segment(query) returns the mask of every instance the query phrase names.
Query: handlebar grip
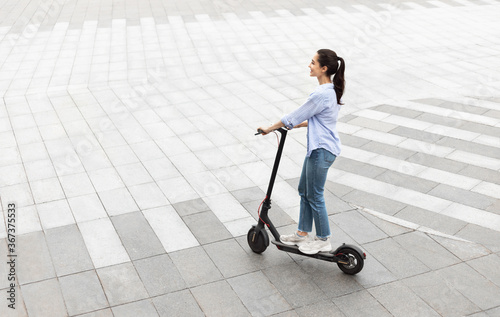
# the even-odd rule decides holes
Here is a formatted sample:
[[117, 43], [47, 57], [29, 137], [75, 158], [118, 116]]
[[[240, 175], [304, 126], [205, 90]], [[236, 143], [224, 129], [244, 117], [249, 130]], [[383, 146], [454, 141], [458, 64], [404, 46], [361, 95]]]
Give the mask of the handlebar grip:
[[259, 132], [255, 133], [255, 135], [258, 135], [264, 132], [262, 129], [258, 129], [257, 131]]

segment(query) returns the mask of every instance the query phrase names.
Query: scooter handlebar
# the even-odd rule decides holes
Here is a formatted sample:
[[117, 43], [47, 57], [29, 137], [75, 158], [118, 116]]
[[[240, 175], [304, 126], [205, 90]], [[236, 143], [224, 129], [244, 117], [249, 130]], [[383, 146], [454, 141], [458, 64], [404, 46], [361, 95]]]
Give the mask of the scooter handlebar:
[[[281, 133], [282, 133], [282, 134], [287, 132], [288, 131], [283, 128], [279, 128], [277, 129], [272, 131], [277, 131]], [[256, 130], [259, 132], [255, 133], [255, 135], [258, 135], [263, 133], [264, 131], [261, 129]]]

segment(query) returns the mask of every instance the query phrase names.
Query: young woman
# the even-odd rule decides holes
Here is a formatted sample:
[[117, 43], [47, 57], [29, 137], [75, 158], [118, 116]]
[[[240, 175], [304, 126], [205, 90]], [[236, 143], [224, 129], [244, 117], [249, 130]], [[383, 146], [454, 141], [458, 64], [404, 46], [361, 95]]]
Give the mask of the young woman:
[[[344, 75], [345, 67], [344, 60], [331, 50], [321, 49], [315, 55], [309, 65], [311, 77], [317, 77], [319, 85], [303, 105], [291, 113], [286, 115], [279, 121], [268, 127], [260, 127], [264, 135], [282, 127], [289, 129], [303, 127], [307, 127], [307, 152], [304, 162], [298, 188], [299, 194], [301, 198], [298, 231], [290, 235], [284, 235], [280, 237], [281, 242], [290, 245], [298, 245], [301, 252], [309, 254], [332, 250], [330, 239], [331, 235], [328, 216], [324, 198], [324, 187], [329, 168], [340, 153], [341, 144], [337, 130], [337, 120], [345, 85]], [[312, 230], [313, 220], [316, 228], [316, 235], [315, 239], [309, 239], [308, 235]]]

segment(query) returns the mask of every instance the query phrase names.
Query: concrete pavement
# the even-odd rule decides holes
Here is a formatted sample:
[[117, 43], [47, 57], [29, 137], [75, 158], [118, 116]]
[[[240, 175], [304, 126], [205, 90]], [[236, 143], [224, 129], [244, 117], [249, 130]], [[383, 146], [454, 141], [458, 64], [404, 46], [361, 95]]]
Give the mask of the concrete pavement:
[[[0, 194], [2, 215], [0, 234], [0, 314], [4, 316], [479, 316], [500, 316], [500, 117], [499, 0], [393, 1], [274, 1], [269, 3], [236, 0], [202, 1], [0, 1]], [[335, 265], [278, 252], [272, 245], [261, 255], [252, 254], [246, 242], [246, 232], [256, 221], [257, 208], [264, 196], [276, 149], [276, 137], [254, 137], [254, 130], [299, 106], [318, 83], [308, 76], [307, 65], [318, 48], [332, 48], [346, 60], [347, 87], [339, 127], [344, 150], [329, 172], [326, 195], [335, 246], [343, 242], [358, 244], [368, 255], [363, 271], [354, 277], [343, 274]], [[290, 131], [274, 191], [271, 215], [284, 234], [295, 230], [300, 203], [296, 189], [305, 152], [305, 130]]]

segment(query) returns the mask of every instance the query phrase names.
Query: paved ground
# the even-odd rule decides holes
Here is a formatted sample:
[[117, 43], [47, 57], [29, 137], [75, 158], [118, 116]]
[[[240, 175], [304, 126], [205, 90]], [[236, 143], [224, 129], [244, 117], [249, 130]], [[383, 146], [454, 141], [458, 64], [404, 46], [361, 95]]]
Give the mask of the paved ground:
[[[500, 316], [500, 29], [498, 0], [390, 1], [244, 1], [240, 0], [136, 1], [36, 1], [0, 0], [0, 196], [2, 213], [0, 231], [0, 316]], [[250, 252], [244, 235], [253, 223], [267, 184], [276, 147], [275, 137], [254, 137], [254, 130], [300, 105], [318, 83], [308, 77], [307, 64], [317, 48], [334, 48], [347, 62], [347, 88], [340, 126], [344, 150], [330, 171], [326, 194], [335, 246], [345, 241], [359, 245], [369, 254], [363, 271], [355, 277], [345, 275], [333, 264], [288, 255], [271, 247], [260, 256]], [[290, 131], [274, 194], [272, 215], [282, 232], [293, 232], [298, 214], [297, 182], [305, 152], [305, 130]], [[8, 307], [10, 297], [15, 298], [15, 310]]]

